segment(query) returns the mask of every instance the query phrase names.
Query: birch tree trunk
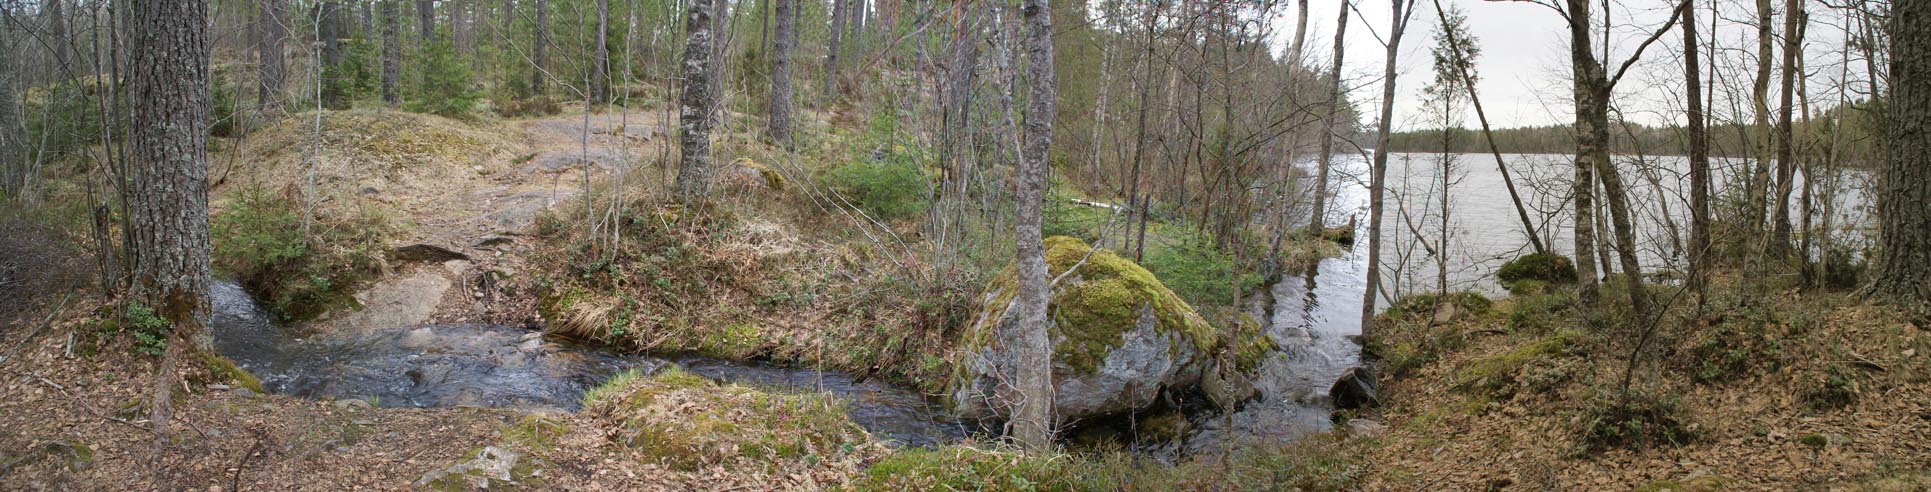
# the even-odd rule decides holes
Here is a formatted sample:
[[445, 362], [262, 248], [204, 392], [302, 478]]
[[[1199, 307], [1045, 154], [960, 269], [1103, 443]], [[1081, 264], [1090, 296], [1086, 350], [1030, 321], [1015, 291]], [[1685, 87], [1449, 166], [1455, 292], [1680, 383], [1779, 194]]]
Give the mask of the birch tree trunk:
[[610, 73], [608, 65], [608, 48], [607, 37], [609, 14], [609, 0], [596, 0], [597, 17], [594, 54], [593, 52], [593, 72], [590, 78], [591, 97], [594, 104], [602, 105], [607, 103], [611, 100], [610, 87]]
[[827, 103], [831, 101], [836, 93], [836, 88], [839, 58], [847, 20], [848, 2], [854, 0], [833, 0], [830, 38], [824, 73], [823, 95]]
[[689, 5], [686, 20], [686, 39], [679, 110], [680, 140], [680, 166], [676, 184], [677, 198], [686, 205], [696, 205], [708, 200], [710, 182], [711, 130], [715, 120], [711, 117], [716, 101], [714, 78], [718, 72], [717, 62], [714, 58], [715, 27], [714, 4], [707, 0], [692, 0]]
[[152, 421], [162, 444], [166, 444], [175, 364], [192, 342], [197, 349], [207, 349], [210, 342], [201, 332], [209, 320], [208, 284], [210, 280], [207, 187], [207, 137], [209, 120], [207, 9], [203, 0], [134, 0], [121, 4], [127, 49], [126, 92], [132, 110], [127, 114], [128, 144], [134, 158], [127, 190], [128, 252], [133, 264], [132, 298], [144, 303], [172, 324], [167, 348], [155, 378]]
[[1025, 48], [1027, 57], [1028, 99], [1023, 129], [1024, 140], [1019, 168], [1015, 233], [1019, 291], [1014, 309], [1018, 311], [1015, 338], [1013, 384], [1017, 386], [1016, 407], [1012, 419], [1013, 434], [1029, 451], [1042, 452], [1051, 449], [1053, 387], [1050, 357], [1052, 350], [1046, 309], [1049, 301], [1048, 268], [1044, 257], [1042, 231], [1042, 210], [1055, 109], [1056, 89], [1050, 11], [1047, 0], [1025, 0], [1021, 7], [1026, 29]]
[[1392, 0], [1391, 25], [1387, 42], [1383, 78], [1383, 88], [1378, 133], [1369, 180], [1370, 207], [1367, 275], [1361, 319], [1362, 336], [1368, 336], [1372, 331], [1380, 280], [1381, 225], [1385, 192], [1385, 177], [1389, 155], [1389, 145], [1397, 86], [1399, 47], [1413, 9], [1413, 0]]

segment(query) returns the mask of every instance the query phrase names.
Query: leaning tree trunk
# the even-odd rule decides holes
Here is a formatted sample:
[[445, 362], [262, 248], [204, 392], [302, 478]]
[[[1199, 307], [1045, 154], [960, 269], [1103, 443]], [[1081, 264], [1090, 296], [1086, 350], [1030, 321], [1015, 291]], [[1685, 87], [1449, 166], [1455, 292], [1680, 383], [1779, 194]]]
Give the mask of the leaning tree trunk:
[[204, 0], [136, 0], [123, 3], [127, 63], [128, 143], [134, 158], [127, 181], [128, 247], [133, 266], [133, 298], [147, 305], [172, 324], [170, 339], [155, 380], [152, 423], [163, 444], [166, 440], [175, 365], [190, 342], [205, 350], [210, 341], [200, 334], [209, 317], [208, 286], [210, 282], [206, 143], [209, 121], [207, 9]]
[[1031, 451], [1042, 452], [1051, 449], [1053, 388], [1051, 360], [1052, 345], [1046, 310], [1049, 302], [1048, 269], [1044, 256], [1042, 236], [1042, 210], [1055, 109], [1056, 90], [1050, 12], [1047, 0], [1025, 0], [1022, 6], [1029, 85], [1016, 194], [1017, 206], [1015, 231], [1017, 275], [1019, 286], [1015, 332], [1008, 335], [1014, 340], [1013, 379], [1017, 392], [1012, 421], [1013, 435]]
[[1879, 243], [1876, 273], [1866, 292], [1880, 300], [1921, 310], [1931, 306], [1931, 248], [1931, 199], [1931, 167], [1924, 164], [1924, 156], [1931, 155], [1931, 2], [1895, 2], [1891, 10], [1890, 105], [1886, 115], [1887, 159], [1882, 174], [1879, 196]]
[[262, 116], [283, 111], [284, 65], [284, 41], [286, 37], [286, 22], [284, 0], [260, 0], [259, 18], [257, 22], [257, 46], [259, 62], [258, 93], [257, 115]]
[[1694, 3], [1686, 0], [1681, 7], [1683, 12], [1684, 62], [1686, 89], [1689, 170], [1691, 187], [1691, 223], [1688, 284], [1700, 308], [1705, 302], [1710, 259], [1710, 210], [1709, 206], [1710, 164], [1708, 153], [1708, 137], [1703, 114], [1698, 45]]
[[699, 204], [708, 199], [710, 180], [711, 141], [710, 133], [715, 120], [711, 117], [717, 101], [713, 80], [718, 74], [717, 62], [714, 58], [715, 27], [714, 4], [707, 0], [690, 1], [687, 16], [683, 80], [679, 111], [680, 139], [680, 166], [676, 184], [678, 200], [687, 205]]
[[773, 142], [787, 149], [792, 149], [791, 120], [792, 92], [791, 67], [792, 50], [795, 43], [795, 18], [792, 14], [794, 0], [769, 0], [775, 3], [776, 23], [772, 48], [771, 81], [768, 127], [769, 136]]
[[1333, 44], [1333, 53], [1328, 80], [1330, 92], [1326, 107], [1319, 153], [1318, 169], [1309, 228], [1312, 234], [1318, 235], [1324, 232], [1327, 211], [1329, 175], [1332, 167], [1333, 149], [1337, 119], [1340, 113], [1340, 106], [1344, 103], [1345, 91], [1342, 82], [1342, 73], [1345, 50], [1345, 38], [1350, 8], [1348, 0], [1343, 0]]
[[382, 29], [383, 43], [381, 91], [383, 101], [392, 107], [401, 104], [400, 89], [400, 67], [401, 47], [399, 43], [400, 19], [397, 4], [398, 0], [382, 0], [383, 25]]
[[[1772, 142], [1769, 120], [1768, 94], [1774, 53], [1772, 25], [1773, 17], [1771, 0], [1756, 0], [1757, 40], [1757, 65], [1752, 87], [1754, 156], [1756, 161], [1752, 165], [1745, 191], [1747, 225], [1752, 232], [1762, 232], [1765, 220], [1766, 197], [1769, 178], [1769, 162], [1772, 157]], [[1746, 274], [1746, 282], [1752, 281]]]

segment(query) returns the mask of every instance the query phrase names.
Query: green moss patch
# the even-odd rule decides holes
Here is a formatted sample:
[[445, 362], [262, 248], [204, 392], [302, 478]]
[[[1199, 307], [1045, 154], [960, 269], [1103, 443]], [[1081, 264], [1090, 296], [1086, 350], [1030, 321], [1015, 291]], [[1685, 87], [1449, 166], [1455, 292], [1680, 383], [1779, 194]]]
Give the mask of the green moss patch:
[[640, 459], [687, 471], [709, 466], [740, 461], [754, 462], [840, 455], [853, 452], [855, 444], [871, 442], [868, 434], [846, 416], [843, 404], [825, 396], [809, 394], [774, 394], [739, 385], [719, 385], [676, 368], [669, 368], [650, 378], [633, 376], [618, 378], [624, 386], [593, 391], [587, 411], [612, 427], [606, 433], [612, 441], [639, 454]]
[[1455, 388], [1486, 396], [1504, 396], [1514, 386], [1523, 367], [1538, 362], [1567, 354], [1576, 343], [1576, 336], [1568, 331], [1536, 340], [1505, 352], [1474, 360], [1455, 372]]
[[[1055, 347], [1055, 358], [1086, 374], [1095, 371], [1106, 355], [1123, 342], [1123, 334], [1137, 324], [1142, 307], [1151, 309], [1156, 319], [1156, 329], [1163, 333], [1179, 333], [1204, 353], [1213, 350], [1219, 341], [1214, 329], [1190, 306], [1167, 288], [1145, 268], [1106, 249], [1095, 251], [1083, 241], [1065, 236], [1054, 236], [1044, 240], [1049, 280], [1078, 265], [1078, 271], [1056, 288], [1049, 307], [1058, 341]], [[984, 346], [991, 341], [990, 331], [1005, 314], [1018, 289], [1015, 270], [1009, 268], [991, 281], [982, 324], [968, 340], [975, 346]]]

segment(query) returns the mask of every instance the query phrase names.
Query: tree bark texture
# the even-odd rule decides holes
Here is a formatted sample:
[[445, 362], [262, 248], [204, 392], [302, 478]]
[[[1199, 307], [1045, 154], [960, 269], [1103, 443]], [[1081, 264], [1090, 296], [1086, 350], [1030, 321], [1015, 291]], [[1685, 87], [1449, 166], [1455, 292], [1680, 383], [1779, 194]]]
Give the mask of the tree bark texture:
[[708, 199], [711, 178], [710, 173], [711, 146], [710, 133], [715, 120], [711, 116], [717, 101], [713, 79], [719, 73], [714, 56], [715, 29], [714, 4], [707, 0], [694, 0], [689, 3], [686, 20], [686, 38], [679, 110], [680, 140], [680, 166], [676, 184], [678, 199], [687, 205], [700, 203]]
[[1377, 141], [1370, 170], [1369, 191], [1370, 208], [1367, 277], [1360, 325], [1363, 337], [1370, 335], [1379, 294], [1381, 237], [1381, 223], [1383, 216], [1385, 189], [1385, 178], [1389, 154], [1388, 145], [1390, 138], [1397, 86], [1399, 48], [1414, 1], [1393, 0], [1392, 19], [1387, 43], [1383, 77], [1383, 87]]
[[1012, 424], [1014, 436], [1030, 450], [1039, 452], [1051, 449], [1053, 390], [1049, 322], [1046, 311], [1049, 302], [1048, 269], [1043, 252], [1042, 211], [1055, 109], [1056, 84], [1054, 71], [1051, 15], [1047, 0], [1025, 0], [1021, 8], [1026, 29], [1025, 48], [1027, 58], [1028, 100], [1023, 128], [1024, 138], [1016, 191], [1017, 217], [1015, 222], [1016, 260], [1019, 288], [1016, 308], [1019, 312], [1015, 334], [1014, 380], [1018, 394]]
[[549, 23], [548, 0], [533, 0], [534, 6], [534, 16], [532, 58], [533, 64], [530, 82], [530, 92], [534, 95], [542, 95], [545, 91], [545, 85], [547, 58], [547, 51], [549, 39]]
[[828, 102], [835, 96], [840, 51], [843, 40], [848, 10], [847, 3], [854, 0], [833, 0], [830, 39], [824, 72], [824, 82], [823, 91], [824, 97]]
[[590, 77], [591, 97], [595, 104], [606, 104], [611, 100], [610, 77], [607, 35], [609, 14], [609, 0], [597, 0], [597, 28], [593, 58], [593, 72]]
[[1906, 2], [1893, 3], [1890, 20], [1892, 54], [1890, 58], [1891, 102], [1886, 118], [1887, 156], [1879, 192], [1879, 244], [1876, 273], [1868, 290], [1872, 297], [1924, 311], [1931, 298], [1931, 219], [1931, 166], [1924, 161], [1931, 152], [1931, 2]]
[[1781, 62], [1780, 83], [1780, 104], [1778, 111], [1776, 158], [1776, 197], [1772, 210], [1772, 233], [1768, 250], [1775, 257], [1781, 258], [1788, 253], [1791, 240], [1790, 200], [1794, 189], [1793, 181], [1796, 167], [1793, 142], [1794, 85], [1798, 80], [1798, 60], [1803, 40], [1804, 0], [1785, 0], [1784, 42]]
[[770, 98], [768, 113], [768, 133], [773, 142], [787, 149], [793, 148], [791, 129], [791, 113], [793, 93], [791, 75], [792, 53], [795, 42], [795, 18], [792, 14], [796, 0], [768, 0], [775, 3], [774, 7], [776, 19], [772, 49]]
[[383, 101], [391, 107], [401, 104], [400, 87], [400, 69], [401, 47], [399, 43], [400, 17], [397, 4], [398, 0], [381, 0], [383, 23], [382, 31], [383, 43], [381, 91]]
[[284, 0], [260, 0], [259, 17], [256, 25], [259, 76], [257, 114], [264, 115], [281, 112], [283, 108], [284, 70], [284, 43], [286, 36], [287, 23]]
[[1684, 59], [1686, 86], [1689, 175], [1691, 186], [1691, 226], [1689, 250], [1689, 287], [1696, 296], [1699, 307], [1704, 302], [1710, 259], [1710, 213], [1709, 200], [1711, 175], [1708, 151], [1708, 138], [1703, 111], [1699, 43], [1696, 27], [1694, 2], [1685, 0], [1682, 6], [1683, 13]]

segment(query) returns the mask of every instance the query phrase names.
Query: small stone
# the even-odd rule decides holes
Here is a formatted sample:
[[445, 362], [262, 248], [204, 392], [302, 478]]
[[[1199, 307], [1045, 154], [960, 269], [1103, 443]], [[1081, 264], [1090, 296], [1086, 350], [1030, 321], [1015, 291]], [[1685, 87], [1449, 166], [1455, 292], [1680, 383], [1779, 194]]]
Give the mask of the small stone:
[[1346, 426], [1347, 430], [1347, 435], [1352, 438], [1369, 438], [1379, 436], [1385, 432], [1385, 426], [1375, 420], [1358, 418], [1349, 420]]
[[235, 396], [245, 398], [251, 398], [255, 396], [255, 392], [247, 388], [237, 388], [233, 390]]
[[373, 406], [366, 400], [360, 399], [344, 399], [334, 401], [334, 405], [340, 409], [347, 409], [352, 407], [360, 409], [368, 409]]
[[229, 386], [224, 384], [220, 384], [210, 384], [205, 387], [210, 390], [221, 391], [229, 390], [232, 388]]

